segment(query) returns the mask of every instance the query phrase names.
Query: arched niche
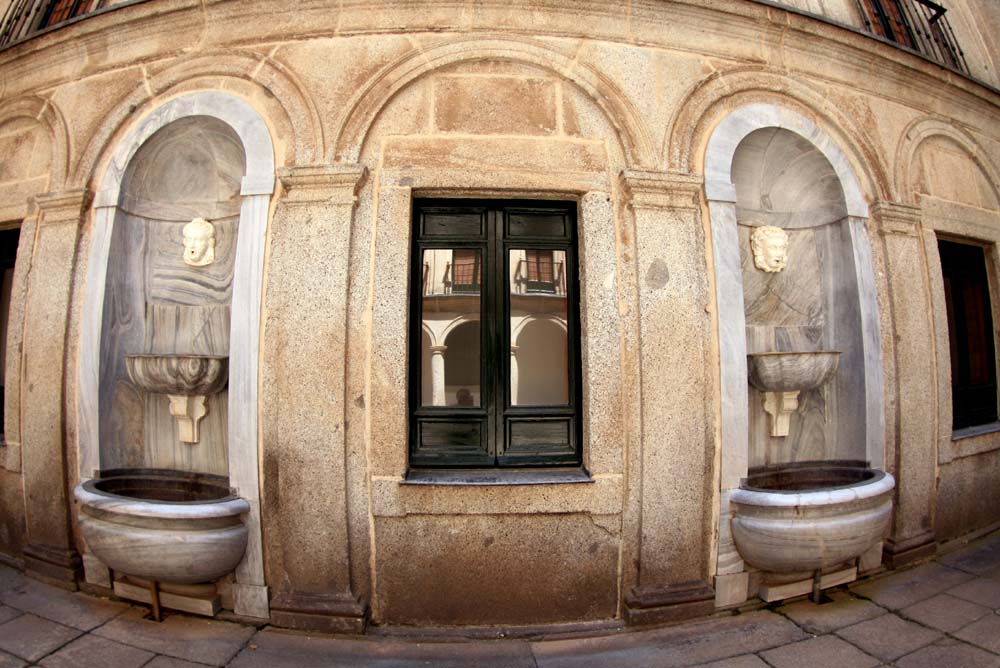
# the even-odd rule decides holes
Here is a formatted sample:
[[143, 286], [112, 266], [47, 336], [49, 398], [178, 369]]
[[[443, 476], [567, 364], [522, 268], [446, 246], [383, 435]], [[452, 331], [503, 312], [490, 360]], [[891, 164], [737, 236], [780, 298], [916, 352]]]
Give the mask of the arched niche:
[[[706, 155], [706, 191], [710, 209], [721, 360], [722, 422], [721, 506], [718, 575], [742, 573], [743, 565], [728, 535], [728, 497], [751, 467], [778, 462], [838, 458], [868, 459], [874, 468], [884, 467], [884, 415], [877, 307], [871, 251], [865, 228], [869, 208], [846, 155], [819, 126], [798, 113], [770, 104], [753, 104], [738, 108], [720, 122], [709, 139]], [[747, 353], [822, 349], [842, 350], [841, 366], [829, 387], [802, 398], [788, 437], [770, 437], [760, 395], [748, 384]], [[788, 265], [782, 272], [770, 273], [756, 269], [748, 241], [755, 228], [767, 225], [782, 228], [788, 238]]]
[[[100, 405], [102, 379], [116, 376], [107, 367], [105, 340], [114, 335], [104, 329], [107, 296], [115, 296], [114, 271], [154, 271], [157, 263], [144, 257], [142, 268], [113, 260], [128, 219], [137, 217], [144, 220], [143, 229], [166, 235], [176, 247], [163, 243], [164, 253], [181, 251], [176, 230], [192, 211], [211, 211], [222, 224], [217, 242], [222, 261], [218, 266], [222, 276], [209, 270], [200, 290], [214, 293], [217, 306], [229, 309], [228, 330], [203, 337], [197, 345], [210, 352], [228, 338], [229, 375], [227, 420], [219, 428], [227, 444], [226, 460], [230, 486], [252, 506], [246, 521], [250, 538], [244, 560], [237, 569], [234, 596], [236, 613], [257, 617], [268, 616], [267, 592], [263, 580], [257, 452], [259, 322], [265, 237], [269, 203], [274, 184], [274, 156], [271, 138], [263, 118], [245, 101], [225, 93], [197, 92], [170, 99], [134, 125], [108, 160], [96, 198], [82, 321], [78, 407], [81, 481], [114, 464], [101, 449], [102, 421], [109, 418]], [[161, 296], [174, 306], [212, 300], [182, 287], [176, 278], [185, 270], [175, 265], [164, 273]], [[221, 314], [205, 319], [205, 328], [225, 328]], [[140, 256], [130, 253], [128, 260], [137, 265]], [[144, 327], [141, 345], [155, 346], [147, 341]]]

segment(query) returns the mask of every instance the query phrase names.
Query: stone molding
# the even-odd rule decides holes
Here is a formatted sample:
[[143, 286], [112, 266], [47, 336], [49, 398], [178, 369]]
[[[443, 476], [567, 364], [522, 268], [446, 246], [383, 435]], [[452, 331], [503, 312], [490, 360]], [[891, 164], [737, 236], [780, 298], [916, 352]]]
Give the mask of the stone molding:
[[696, 210], [700, 208], [700, 199], [703, 181], [700, 176], [676, 172], [660, 172], [627, 169], [620, 174], [620, 183], [627, 196], [627, 204], [634, 209], [681, 209]]
[[34, 198], [38, 209], [38, 216], [39, 224], [43, 226], [48, 225], [71, 223], [80, 224], [84, 216], [84, 212], [91, 200], [91, 194], [89, 190], [84, 189], [61, 192], [55, 192], [39, 195]]
[[333, 204], [354, 204], [357, 200], [357, 194], [363, 183], [367, 174], [367, 168], [361, 165], [348, 164], [315, 165], [279, 168], [277, 174], [285, 192], [281, 203], [287, 205], [312, 204], [327, 202]]
[[878, 223], [878, 230], [881, 235], [898, 235], [916, 237], [920, 235], [921, 221], [921, 207], [894, 202], [878, 201], [871, 205], [872, 218]]

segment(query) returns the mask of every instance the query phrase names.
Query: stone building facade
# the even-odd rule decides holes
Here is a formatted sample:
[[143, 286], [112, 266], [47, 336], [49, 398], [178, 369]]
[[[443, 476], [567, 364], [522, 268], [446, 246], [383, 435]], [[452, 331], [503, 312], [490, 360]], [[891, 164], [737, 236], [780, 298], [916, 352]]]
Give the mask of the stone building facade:
[[[221, 475], [248, 504], [246, 554], [219, 586], [223, 608], [285, 626], [360, 631], [368, 624], [494, 626], [643, 624], [709, 613], [800, 582], [803, 574], [769, 577], [734, 546], [732, 498], [755, 468], [809, 461], [863, 461], [895, 478], [891, 519], [882, 541], [849, 564], [855, 574], [927, 557], [944, 543], [1000, 522], [1000, 429], [997, 425], [995, 318], [987, 321], [988, 349], [956, 341], [956, 323], [983, 318], [1000, 299], [1000, 6], [990, 0], [948, 0], [946, 17], [965, 69], [873, 35], [867, 0], [749, 0], [282, 2], [271, 0], [152, 0], [115, 3], [14, 42], [0, 52], [0, 222], [18, 233], [5, 279], [4, 442], [0, 449], [0, 559], [45, 580], [106, 593], [115, 575], [86, 544], [73, 489], [111, 469], [152, 468]], [[126, 374], [124, 355], [158, 351], [228, 356], [228, 389], [210, 399], [197, 444], [178, 441], [167, 398], [143, 394]], [[842, 353], [835, 381], [798, 394], [786, 435], [774, 436], [761, 391], [747, 383], [748, 354], [832, 347]], [[474, 321], [488, 356], [476, 359], [501, 390], [470, 392], [480, 413], [448, 413], [468, 375], [448, 376], [448, 335]], [[517, 266], [523, 292], [570, 301], [544, 317], [497, 294], [458, 314], [414, 325], [434, 305], [514, 279]], [[527, 374], [564, 377], [566, 411], [513, 412], [501, 389]], [[982, 268], [977, 316], [956, 309], [948, 244], [972, 248]], [[568, 204], [572, 223], [561, 247], [530, 225], [523, 241], [511, 226], [521, 200], [539, 217], [547, 202]], [[972, 359], [992, 415], [956, 429], [959, 357]], [[748, 244], [753, 228], [767, 225], [787, 231], [788, 267], [772, 276], [755, 268]], [[182, 263], [182, 225], [198, 216], [215, 225], [215, 261], [204, 269]], [[462, 237], [424, 227], [414, 202], [445, 205], [485, 223]], [[528, 331], [532, 317], [549, 328], [535, 348], [515, 345], [506, 318]], [[464, 428], [491, 466], [469, 468], [454, 434]], [[417, 249], [427, 233], [431, 276], [420, 291]], [[459, 254], [490, 279], [455, 278]], [[529, 269], [540, 251], [571, 256]], [[527, 458], [503, 464], [517, 446]], [[574, 270], [555, 279], [558, 261]]]

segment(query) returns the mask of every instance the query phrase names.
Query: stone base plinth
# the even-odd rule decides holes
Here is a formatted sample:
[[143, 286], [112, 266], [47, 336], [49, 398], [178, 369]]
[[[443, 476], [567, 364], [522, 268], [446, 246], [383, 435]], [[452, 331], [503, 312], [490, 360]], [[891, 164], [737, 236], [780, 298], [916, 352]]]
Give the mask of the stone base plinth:
[[284, 592], [279, 594], [271, 601], [270, 620], [273, 625], [292, 629], [321, 631], [325, 632], [363, 634], [366, 628], [368, 613], [367, 606], [357, 599], [349, 595], [322, 595], [299, 592]]
[[29, 544], [23, 551], [25, 573], [29, 576], [55, 586], [75, 592], [78, 588], [78, 582], [83, 576], [83, 567], [81, 557], [76, 551]]
[[704, 581], [698, 580], [657, 587], [636, 587], [626, 597], [625, 620], [628, 625], [648, 625], [679, 621], [711, 614], [715, 607], [715, 592], [712, 586]]

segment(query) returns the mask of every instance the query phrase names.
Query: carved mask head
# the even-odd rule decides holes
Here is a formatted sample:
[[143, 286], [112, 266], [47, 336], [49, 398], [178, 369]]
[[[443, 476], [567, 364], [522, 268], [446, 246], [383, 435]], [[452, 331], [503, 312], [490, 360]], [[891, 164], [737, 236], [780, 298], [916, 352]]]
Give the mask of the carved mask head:
[[184, 226], [183, 233], [184, 252], [183, 257], [185, 263], [191, 266], [205, 266], [210, 264], [214, 261], [215, 239], [214, 226], [208, 221], [202, 218], [196, 218]]
[[772, 226], [761, 226], [754, 229], [750, 241], [756, 268], [763, 271], [772, 273], [779, 272], [786, 267], [788, 259], [788, 235], [783, 229]]

